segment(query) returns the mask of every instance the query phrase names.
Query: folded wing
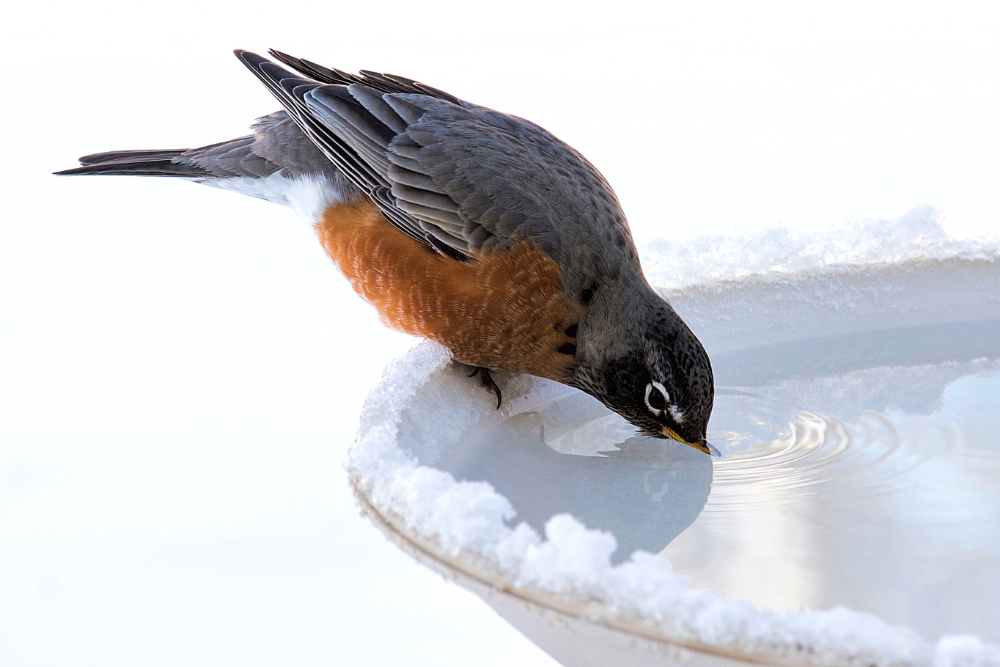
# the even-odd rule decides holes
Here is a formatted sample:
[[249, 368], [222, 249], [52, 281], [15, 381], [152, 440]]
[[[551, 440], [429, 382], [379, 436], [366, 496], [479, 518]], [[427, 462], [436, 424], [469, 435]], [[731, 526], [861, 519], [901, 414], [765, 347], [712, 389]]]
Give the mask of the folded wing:
[[272, 51], [273, 56], [302, 73], [298, 75], [256, 54], [237, 50], [236, 55], [264, 83], [306, 135], [342, 174], [378, 205], [387, 219], [401, 231], [456, 259], [471, 259], [481, 250], [508, 243], [516, 237], [526, 237], [558, 259], [565, 234], [591, 231], [594, 224], [629, 235], [616, 198], [600, 174], [580, 155], [541, 128], [529, 122], [464, 102], [446, 93], [403, 77], [369, 72], [352, 75]]

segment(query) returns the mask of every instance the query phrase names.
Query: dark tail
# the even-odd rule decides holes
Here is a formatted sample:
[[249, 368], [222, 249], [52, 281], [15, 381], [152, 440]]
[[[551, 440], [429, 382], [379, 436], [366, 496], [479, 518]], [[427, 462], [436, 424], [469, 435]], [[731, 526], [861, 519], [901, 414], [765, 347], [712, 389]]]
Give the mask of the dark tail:
[[166, 176], [196, 178], [213, 176], [209, 171], [188, 160], [179, 160], [186, 150], [147, 150], [113, 151], [93, 154], [79, 158], [80, 167], [55, 172], [56, 175], [122, 175], [145, 176]]

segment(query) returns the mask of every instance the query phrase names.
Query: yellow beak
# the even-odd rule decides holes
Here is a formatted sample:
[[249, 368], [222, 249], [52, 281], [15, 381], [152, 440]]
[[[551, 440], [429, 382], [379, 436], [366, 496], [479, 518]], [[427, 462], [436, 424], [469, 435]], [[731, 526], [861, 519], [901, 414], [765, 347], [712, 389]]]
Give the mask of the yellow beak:
[[693, 443], [686, 440], [670, 428], [663, 426], [662, 431], [663, 435], [669, 438], [694, 448], [712, 456], [720, 456], [720, 453], [716, 449], [706, 442], [702, 444], [698, 443]]

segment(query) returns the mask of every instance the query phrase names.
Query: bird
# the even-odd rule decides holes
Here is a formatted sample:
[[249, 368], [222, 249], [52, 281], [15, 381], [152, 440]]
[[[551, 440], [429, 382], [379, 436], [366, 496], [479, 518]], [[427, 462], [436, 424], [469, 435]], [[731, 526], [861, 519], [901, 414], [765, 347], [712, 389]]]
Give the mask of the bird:
[[271, 49], [269, 59], [241, 49], [233, 52], [281, 104], [283, 110], [256, 119], [250, 135], [194, 149], [109, 151], [80, 157], [80, 166], [55, 173], [59, 175], [131, 175], [181, 178], [287, 205], [312, 224], [325, 251], [361, 297], [374, 306], [386, 326], [441, 343], [496, 395], [498, 409], [503, 399], [492, 372], [524, 373], [560, 382], [590, 394], [630, 422], [644, 435], [677, 441], [709, 454], [717, 453], [705, 437], [714, 402], [714, 380], [709, 356], [692, 330], [646, 280], [624, 212], [610, 184], [585, 157], [552, 134], [528, 120], [480, 106], [413, 79], [365, 70], [352, 74]]

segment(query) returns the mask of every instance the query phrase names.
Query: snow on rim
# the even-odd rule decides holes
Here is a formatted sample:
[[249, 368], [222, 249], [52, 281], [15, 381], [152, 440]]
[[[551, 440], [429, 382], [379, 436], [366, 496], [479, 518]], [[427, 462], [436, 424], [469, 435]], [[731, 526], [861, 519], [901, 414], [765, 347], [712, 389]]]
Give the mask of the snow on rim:
[[[365, 403], [356, 444], [350, 451], [347, 469], [357, 487], [380, 513], [402, 516], [411, 530], [435, 543], [446, 555], [474, 554], [515, 586], [533, 588], [568, 599], [598, 603], [619, 616], [652, 621], [667, 639], [756, 657], [791, 658], [810, 664], [867, 666], [932, 664], [936, 667], [1000, 667], [1000, 647], [968, 635], [948, 635], [931, 644], [905, 628], [892, 627], [878, 617], [843, 607], [822, 611], [780, 614], [753, 608], [748, 602], [725, 600], [716, 591], [692, 591], [664, 558], [640, 551], [614, 568], [609, 559], [618, 546], [612, 534], [587, 528], [571, 515], [556, 515], [546, 524], [544, 538], [526, 524], [507, 525], [517, 514], [509, 501], [484, 482], [458, 482], [448, 473], [416, 463], [411, 443], [457, 442], [465, 428], [518, 411], [518, 406], [552, 384], [529, 376], [505, 378], [506, 409], [498, 415], [484, 392], [469, 392], [469, 384], [451, 369], [448, 349], [426, 341], [391, 363]], [[673, 245], [669, 254], [657, 252], [656, 242], [643, 257], [653, 282], [672, 289], [763, 274], [811, 273], [835, 266], [885, 264], [957, 258], [993, 262], [1000, 254], [1000, 243], [991, 240], [955, 241], [942, 232], [933, 209], [919, 208], [896, 221], [860, 225], [809, 237], [775, 229], [751, 237]], [[682, 266], [690, 273], [692, 266], [702, 267], [695, 279], [681, 277]], [[736, 254], [743, 260], [727, 264], [725, 257]]]
[[957, 259], [994, 261], [1000, 257], [1000, 238], [955, 239], [941, 227], [941, 213], [929, 206], [917, 206], [896, 220], [858, 220], [822, 233], [777, 227], [734, 236], [704, 235], [691, 241], [679, 243], [665, 240], [652, 240], [641, 252], [643, 268], [651, 284], [670, 291], [708, 283], [726, 282], [761, 275], [784, 276], [836, 267], [875, 266], [925, 260]]

